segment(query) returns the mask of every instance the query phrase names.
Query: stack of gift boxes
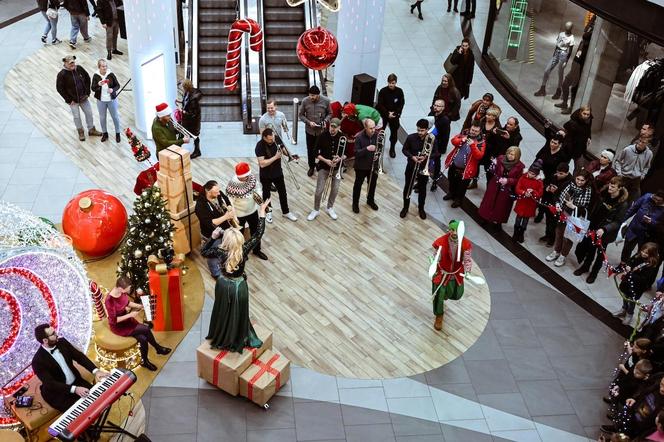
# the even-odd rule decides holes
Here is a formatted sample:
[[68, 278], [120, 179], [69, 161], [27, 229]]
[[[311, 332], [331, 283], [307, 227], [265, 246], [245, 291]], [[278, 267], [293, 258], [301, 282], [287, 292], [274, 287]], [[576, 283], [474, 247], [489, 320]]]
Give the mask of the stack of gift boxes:
[[162, 194], [166, 201], [166, 207], [170, 214], [175, 229], [173, 242], [175, 252], [187, 254], [200, 245], [200, 228], [198, 218], [194, 215], [195, 206], [193, 195], [190, 153], [184, 148], [174, 145], [159, 152], [159, 170], [157, 178]]
[[290, 361], [280, 354], [272, 350], [272, 333], [259, 325], [254, 326], [259, 339], [264, 343], [260, 348], [246, 348], [240, 353], [226, 351], [211, 348], [207, 340], [200, 345], [197, 350], [197, 361], [199, 377], [214, 385], [233, 396], [242, 395], [258, 405], [264, 406], [279, 389], [288, 382], [290, 375]]

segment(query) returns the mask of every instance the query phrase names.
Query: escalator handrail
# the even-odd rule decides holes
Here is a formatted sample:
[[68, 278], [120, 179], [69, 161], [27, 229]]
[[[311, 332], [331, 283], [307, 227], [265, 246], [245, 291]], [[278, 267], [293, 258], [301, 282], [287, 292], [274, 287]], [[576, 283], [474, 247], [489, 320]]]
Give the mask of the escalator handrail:
[[198, 26], [199, 22], [198, 15], [198, 0], [188, 0], [187, 4], [188, 12], [188, 34], [186, 40], [185, 65], [185, 77], [191, 79], [194, 87], [198, 87], [198, 57], [199, 53], [198, 38]]
[[[304, 2], [305, 18], [305, 30], [316, 28], [319, 24], [317, 14], [317, 0], [308, 0]], [[323, 79], [322, 71], [316, 71], [312, 69], [308, 69], [309, 87], [316, 85], [319, 87], [323, 95], [327, 95], [326, 85]]]
[[[259, 54], [259, 68], [260, 99], [261, 113], [265, 113], [267, 104], [267, 73], [265, 51], [266, 53], [266, 44], [264, 41], [263, 49]], [[257, 3], [257, 21], [263, 31], [264, 39], [266, 35], [265, 27], [264, 10], [263, 0], [259, 0]]]

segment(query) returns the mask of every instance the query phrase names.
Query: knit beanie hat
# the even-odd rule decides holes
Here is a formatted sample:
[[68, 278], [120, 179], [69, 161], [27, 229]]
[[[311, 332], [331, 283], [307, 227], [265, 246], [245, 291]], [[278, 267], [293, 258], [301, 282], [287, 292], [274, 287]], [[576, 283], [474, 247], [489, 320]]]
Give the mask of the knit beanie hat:
[[536, 176], [540, 173], [542, 166], [543, 163], [541, 159], [536, 159], [531, 165], [528, 170], [528, 171], [534, 173]]
[[251, 170], [249, 165], [245, 162], [239, 162], [235, 167], [235, 172], [237, 177], [239, 178], [243, 178], [248, 176], [251, 174]]

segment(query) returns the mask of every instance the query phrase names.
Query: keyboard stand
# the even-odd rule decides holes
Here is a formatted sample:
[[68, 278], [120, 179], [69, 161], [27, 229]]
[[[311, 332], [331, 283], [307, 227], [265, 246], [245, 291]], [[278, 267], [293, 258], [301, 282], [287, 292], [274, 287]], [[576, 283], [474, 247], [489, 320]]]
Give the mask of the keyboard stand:
[[107, 421], [111, 406], [109, 406], [103, 411], [99, 417], [84, 433], [79, 436], [78, 440], [85, 442], [98, 442], [102, 433], [122, 434], [134, 440], [141, 442], [150, 442], [150, 440], [144, 433], [137, 436], [133, 434], [116, 424], [110, 421]]

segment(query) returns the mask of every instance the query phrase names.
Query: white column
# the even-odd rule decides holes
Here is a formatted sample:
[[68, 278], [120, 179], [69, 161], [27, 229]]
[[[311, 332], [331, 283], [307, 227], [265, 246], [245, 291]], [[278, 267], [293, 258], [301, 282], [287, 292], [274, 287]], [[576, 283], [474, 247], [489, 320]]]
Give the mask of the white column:
[[177, 91], [175, 28], [176, 24], [173, 19], [175, 15], [176, 0], [125, 0], [124, 4], [130, 65], [132, 80], [129, 87], [133, 90], [136, 126], [151, 139], [151, 125], [156, 114], [155, 106], [162, 102], [167, 102], [174, 110]]
[[343, 102], [351, 99], [353, 75], [365, 73], [377, 78], [378, 73], [380, 52], [382, 38], [385, 9], [385, 0], [346, 0], [342, 3], [338, 18], [337, 35], [339, 50], [334, 69], [334, 99]]

